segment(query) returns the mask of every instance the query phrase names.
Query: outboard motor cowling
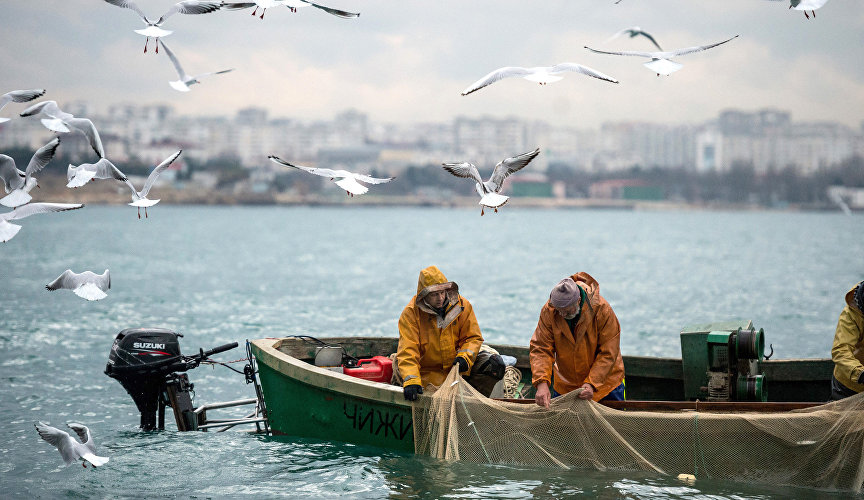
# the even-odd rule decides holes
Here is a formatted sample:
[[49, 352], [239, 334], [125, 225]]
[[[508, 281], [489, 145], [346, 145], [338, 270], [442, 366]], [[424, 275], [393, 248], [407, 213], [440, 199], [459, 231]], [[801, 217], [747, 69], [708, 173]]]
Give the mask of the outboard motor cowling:
[[133, 399], [141, 415], [141, 429], [150, 430], [156, 428], [156, 412], [161, 391], [165, 383], [165, 376], [178, 369], [177, 363], [182, 363], [178, 338], [183, 335], [167, 329], [157, 328], [129, 328], [118, 333], [111, 348], [105, 371], [106, 375], [117, 380]]

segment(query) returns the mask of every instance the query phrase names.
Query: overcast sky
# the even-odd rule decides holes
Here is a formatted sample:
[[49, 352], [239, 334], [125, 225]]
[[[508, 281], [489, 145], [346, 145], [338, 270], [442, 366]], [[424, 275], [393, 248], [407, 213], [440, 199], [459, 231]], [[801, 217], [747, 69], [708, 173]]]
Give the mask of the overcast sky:
[[[177, 77], [164, 51], [143, 53], [144, 38], [132, 31], [144, 27], [135, 12], [97, 0], [3, 0], [0, 21], [0, 92], [28, 88], [47, 88], [46, 98], [62, 103], [83, 98], [104, 110], [107, 104], [124, 101], [170, 104], [182, 115], [230, 115], [250, 105], [269, 108], [271, 117], [326, 119], [350, 107], [367, 113], [374, 122], [448, 122], [457, 116], [509, 116], [592, 129], [607, 121], [700, 122], [715, 117], [720, 110], [734, 108], [750, 111], [769, 106], [790, 111], [794, 121], [838, 121], [858, 128], [864, 119], [864, 4], [859, 0], [832, 0], [808, 21], [800, 11], [787, 10], [788, 1], [748, 0], [623, 0], [616, 5], [610, 0], [319, 0], [326, 5], [362, 14], [358, 19], [341, 19], [309, 7], [292, 14], [287, 8], [271, 8], [262, 20], [245, 11], [224, 11], [198, 16], [174, 15], [162, 26], [175, 32], [164, 39], [191, 75], [234, 67], [237, 71], [207, 79], [188, 93], [175, 92], [167, 83]], [[666, 50], [713, 43], [737, 34], [741, 37], [717, 48], [675, 59], [685, 67], [668, 77], [659, 77], [641, 65], [646, 59], [589, 53], [583, 46], [612, 50], [652, 50], [648, 40], [621, 38], [604, 43], [614, 32], [636, 24], [652, 34]], [[618, 85], [571, 73], [562, 81], [543, 87], [521, 79], [507, 79], [465, 97], [459, 92], [487, 73], [502, 66], [548, 66], [562, 62], [580, 63], [619, 79]], [[168, 0], [136, 0], [148, 17], [157, 18], [175, 2]], [[0, 112], [0, 116], [15, 116], [24, 106], [12, 103]]]

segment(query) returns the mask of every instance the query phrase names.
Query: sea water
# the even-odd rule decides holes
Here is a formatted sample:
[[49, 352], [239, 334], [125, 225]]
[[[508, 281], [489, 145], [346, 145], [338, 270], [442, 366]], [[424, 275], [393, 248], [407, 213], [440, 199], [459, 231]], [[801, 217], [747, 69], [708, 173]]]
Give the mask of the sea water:
[[[169, 413], [166, 432], [139, 432], [137, 409], [119, 384], [102, 373], [114, 335], [126, 327], [163, 327], [182, 332], [181, 347], [185, 355], [232, 341], [289, 335], [397, 337], [398, 314], [416, 291], [418, 272], [436, 264], [472, 303], [487, 342], [527, 345], [549, 291], [558, 280], [582, 270], [592, 274], [620, 319], [623, 354], [680, 357], [679, 332], [687, 324], [750, 318], [775, 350], [775, 358], [829, 358], [834, 330], [846, 291], [864, 277], [862, 217], [836, 213], [547, 210], [511, 207], [480, 217], [479, 210], [436, 208], [185, 207], [159, 204], [141, 221], [130, 207], [87, 206], [84, 210], [36, 216], [18, 221], [24, 228], [0, 249], [0, 407], [4, 432], [0, 444], [0, 497], [91, 498], [135, 497], [244, 498], [414, 498], [560, 498], [579, 494], [603, 498], [763, 498], [814, 495], [814, 490], [701, 479], [691, 486], [667, 476], [631, 472], [571, 470], [454, 463], [336, 442], [248, 434], [239, 428], [223, 433], [177, 433]], [[90, 427], [100, 453], [112, 461], [97, 470], [64, 466], [57, 451], [39, 438], [32, 424], [39, 420], [64, 429], [67, 422], [78, 421]], [[195, 405], [255, 397], [243, 377], [225, 368], [202, 366], [188, 373], [195, 386]], [[43, 287], [69, 268], [76, 272], [111, 270], [111, 290], [103, 301], [88, 302], [65, 290], [50, 292]], [[215, 357], [241, 370], [246, 352], [237, 348]]]

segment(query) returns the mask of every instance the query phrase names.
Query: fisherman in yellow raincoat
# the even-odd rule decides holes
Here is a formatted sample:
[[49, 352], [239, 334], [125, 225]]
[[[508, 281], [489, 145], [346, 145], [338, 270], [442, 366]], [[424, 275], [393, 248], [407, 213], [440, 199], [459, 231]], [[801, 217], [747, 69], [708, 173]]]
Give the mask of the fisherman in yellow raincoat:
[[600, 295], [598, 282], [586, 272], [580, 272], [562, 280], [554, 287], [547, 302], [542, 308], [536, 329], [531, 339], [529, 352], [532, 375], [532, 383], [536, 388], [535, 403], [548, 409], [552, 398], [581, 388], [578, 398], [598, 401], [605, 399], [624, 400], [625, 396], [623, 359], [620, 350], [620, 327], [617, 317], [608, 302]]
[[[458, 285], [447, 280], [442, 272], [435, 266], [430, 266], [420, 272], [416, 294], [404, 309], [399, 320], [399, 341], [396, 356], [398, 372], [403, 380], [403, 392], [406, 400], [414, 401], [428, 383], [437, 386], [442, 384], [452, 366], [458, 364], [460, 373], [464, 376], [469, 374], [483, 342], [483, 338], [471, 303], [459, 294]], [[495, 363], [500, 362], [500, 356], [495, 356]], [[502, 376], [504, 367], [502, 362], [500, 368]]]
[[864, 390], [864, 282], [863, 280], [845, 294], [845, 306], [839, 317], [832, 348], [832, 359], [835, 365], [831, 382], [831, 400], [837, 400], [854, 395]]

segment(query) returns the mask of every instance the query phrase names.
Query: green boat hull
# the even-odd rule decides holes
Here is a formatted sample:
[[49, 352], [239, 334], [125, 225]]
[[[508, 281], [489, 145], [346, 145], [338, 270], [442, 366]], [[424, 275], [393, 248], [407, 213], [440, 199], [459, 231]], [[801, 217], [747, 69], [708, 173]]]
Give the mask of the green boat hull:
[[[251, 342], [251, 349], [256, 360], [270, 427], [275, 434], [304, 437], [374, 446], [406, 452], [414, 452], [414, 441], [411, 404], [404, 400], [400, 387], [370, 382], [313, 366], [316, 345], [293, 338], [256, 340]], [[819, 403], [828, 401], [833, 364], [830, 359], [764, 360], [761, 367], [769, 383], [768, 402], [804, 402]], [[627, 400], [648, 401], [684, 401], [684, 379], [681, 359], [638, 356], [624, 356]], [[341, 337], [321, 339], [329, 343], [341, 345], [348, 354], [360, 358], [389, 354], [395, 351], [399, 339], [372, 337]], [[526, 397], [532, 397], [530, 366], [527, 347], [499, 345], [491, 345], [500, 352], [517, 358], [517, 367], [523, 372], [523, 382], [530, 387]]]

